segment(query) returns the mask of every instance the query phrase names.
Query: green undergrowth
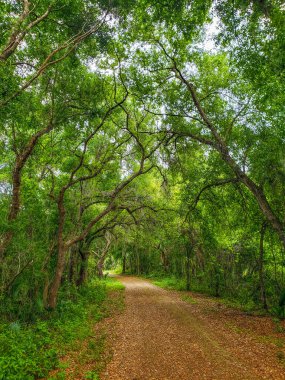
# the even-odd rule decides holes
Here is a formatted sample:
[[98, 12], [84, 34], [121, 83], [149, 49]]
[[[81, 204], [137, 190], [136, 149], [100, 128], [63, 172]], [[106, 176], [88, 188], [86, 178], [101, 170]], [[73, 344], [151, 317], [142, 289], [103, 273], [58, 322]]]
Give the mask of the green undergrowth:
[[[272, 315], [282, 319], [282, 314], [280, 310], [276, 311], [273, 307], [266, 311], [258, 304], [248, 297], [235, 298], [231, 298], [226, 296], [222, 296], [216, 297], [211, 290], [200, 287], [195, 284], [191, 284], [191, 292], [205, 295], [209, 297], [216, 302], [224, 305], [230, 307], [238, 309], [243, 311], [249, 314], [260, 315]], [[150, 280], [154, 284], [162, 288], [170, 290], [182, 291], [186, 291], [186, 280], [177, 278], [174, 276], [169, 276], [165, 277], [155, 274], [151, 274], [143, 277]], [[185, 301], [189, 303], [194, 303], [191, 301], [195, 299], [187, 295], [183, 295], [182, 298]]]
[[194, 298], [187, 294], [183, 294], [185, 295], [182, 295], [181, 299], [186, 302], [192, 304], [197, 304], [197, 302]]
[[152, 281], [152, 283], [162, 288], [172, 290], [182, 291], [186, 289], [186, 283], [183, 279], [179, 279], [173, 276], [167, 277], [162, 277], [155, 275], [148, 275], [143, 277], [146, 278]]
[[108, 289], [109, 290], [124, 290], [124, 285], [113, 277], [108, 277], [104, 280], [106, 285]]
[[243, 302], [242, 300], [237, 299], [233, 299], [226, 297], [215, 297], [215, 301], [216, 301], [221, 304], [232, 308], [241, 310], [249, 314], [261, 315], [265, 315], [268, 313], [258, 305], [253, 302], [254, 301], [248, 300], [247, 302]]
[[119, 282], [112, 278], [108, 278], [100, 281], [96, 280], [78, 290], [74, 287], [65, 288], [62, 292], [59, 301], [57, 309], [52, 312], [47, 312], [37, 318], [36, 322], [30, 323], [26, 323], [19, 321], [7, 321], [0, 323], [0, 380], [31, 380], [46, 377], [50, 371], [60, 367], [60, 363], [59, 358], [64, 355], [70, 350], [74, 350], [84, 340], [91, 334], [94, 323], [100, 320], [106, 316], [107, 312], [104, 306], [104, 302], [108, 297], [109, 291], [123, 290], [123, 286]]

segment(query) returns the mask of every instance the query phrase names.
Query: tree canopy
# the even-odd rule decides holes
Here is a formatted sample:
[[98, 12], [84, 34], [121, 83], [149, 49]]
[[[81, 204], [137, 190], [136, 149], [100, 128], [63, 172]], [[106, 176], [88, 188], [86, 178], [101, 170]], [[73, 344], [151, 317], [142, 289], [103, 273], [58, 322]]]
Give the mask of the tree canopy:
[[285, 24], [284, 4], [278, 0], [256, 1], [153, 1], [147, 0], [125, 1], [116, 0], [14, 1], [2, 0], [0, 4], [0, 79], [0, 142], [1, 150], [0, 175], [0, 291], [5, 313], [23, 318], [56, 308], [59, 293], [66, 282], [80, 286], [95, 274], [103, 276], [103, 268], [121, 265], [123, 271], [141, 274], [171, 275], [185, 279], [188, 288], [241, 299], [268, 308], [283, 310], [285, 302], [284, 261], [285, 235], [285, 130], [284, 126]]

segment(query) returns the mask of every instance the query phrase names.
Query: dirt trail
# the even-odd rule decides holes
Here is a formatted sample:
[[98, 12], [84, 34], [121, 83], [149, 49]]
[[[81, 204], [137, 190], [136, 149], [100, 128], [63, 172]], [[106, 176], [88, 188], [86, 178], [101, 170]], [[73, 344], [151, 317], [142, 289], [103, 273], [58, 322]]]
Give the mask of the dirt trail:
[[194, 300], [189, 303], [181, 300], [181, 293], [163, 290], [144, 280], [133, 277], [119, 277], [120, 281], [126, 286], [126, 311], [115, 318], [115, 337], [112, 343], [114, 349], [113, 358], [101, 376], [102, 380], [226, 380], [231, 379], [238, 380], [273, 379], [280, 380], [285, 379], [285, 367], [283, 361], [284, 334], [274, 332], [274, 324], [270, 318], [253, 317], [226, 307], [206, 297], [194, 295]]

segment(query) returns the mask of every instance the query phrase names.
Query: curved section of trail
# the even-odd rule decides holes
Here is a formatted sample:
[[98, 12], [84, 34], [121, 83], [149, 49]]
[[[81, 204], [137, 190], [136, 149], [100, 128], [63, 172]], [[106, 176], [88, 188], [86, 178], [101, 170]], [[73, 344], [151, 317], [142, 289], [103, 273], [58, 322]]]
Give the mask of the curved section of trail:
[[232, 379], [236, 380], [285, 379], [285, 367], [282, 361], [282, 334], [274, 334], [274, 323], [268, 318], [261, 318], [248, 316], [239, 311], [228, 308], [206, 297], [191, 295], [196, 298], [187, 298], [191, 303], [182, 301], [181, 293], [166, 291], [138, 277], [117, 277], [126, 286], [126, 308], [123, 314], [116, 317], [113, 345], [113, 357], [100, 379], [105, 380], [225, 380]]

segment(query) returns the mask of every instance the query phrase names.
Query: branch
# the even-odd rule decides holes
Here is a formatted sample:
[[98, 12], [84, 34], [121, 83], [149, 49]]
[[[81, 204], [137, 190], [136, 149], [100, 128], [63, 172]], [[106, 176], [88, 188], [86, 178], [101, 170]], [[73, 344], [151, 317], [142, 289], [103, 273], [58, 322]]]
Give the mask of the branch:
[[21, 170], [28, 158], [31, 154], [39, 139], [41, 137], [46, 134], [48, 134], [54, 127], [54, 125], [51, 121], [48, 126], [45, 128], [39, 131], [34, 135], [32, 137], [21, 154], [18, 157], [18, 163], [17, 168]]
[[119, 184], [110, 194], [111, 200], [109, 203], [102, 212], [97, 215], [87, 226], [80, 235], [73, 239], [66, 242], [66, 247], [69, 247], [78, 242], [84, 240], [94, 225], [112, 211], [115, 210], [116, 206], [115, 207], [114, 201], [118, 194], [126, 187], [136, 178], [141, 175], [149, 171], [151, 168], [147, 169], [144, 171], [143, 169], [144, 165], [144, 161], [143, 161], [140, 166], [139, 170], [134, 173], [128, 178], [124, 181]]
[[[107, 12], [102, 19], [97, 23], [97, 25], [91, 28], [87, 31], [83, 33], [79, 33], [68, 40], [50, 53], [43, 62], [38, 69], [30, 79], [20, 87], [20, 89], [13, 94], [4, 101], [0, 103], [0, 107], [4, 107], [12, 100], [18, 96], [26, 89], [43, 73], [51, 66], [55, 65], [63, 60], [73, 51], [74, 51], [79, 44], [88, 37], [100, 29], [104, 22], [107, 15]], [[65, 51], [61, 57], [54, 59], [57, 54]]]
[[229, 183], [235, 183], [239, 182], [239, 179], [237, 178], [232, 178], [228, 179], [225, 179], [217, 181], [213, 183], [208, 184], [201, 189], [194, 200], [191, 207], [192, 210], [195, 209], [200, 199], [200, 198], [204, 191], [208, 190], [210, 188], [215, 187], [222, 186]]
[[108, 109], [108, 110], [103, 117], [100, 123], [99, 124], [91, 134], [85, 139], [84, 144], [83, 152], [80, 159], [79, 163], [76, 168], [72, 171], [69, 182], [72, 182], [73, 178], [76, 173], [81, 167], [83, 163], [86, 152], [88, 145], [88, 144], [100, 129], [101, 129], [109, 115], [118, 107], [122, 107], [123, 104], [126, 100], [128, 96], [128, 92], [126, 91], [125, 95], [122, 100], [116, 103], [115, 105]]
[[12, 285], [15, 281], [24, 271], [27, 267], [33, 263], [33, 259], [31, 260], [24, 265], [21, 270], [18, 271], [18, 272], [6, 286], [4, 290], [4, 294], [5, 293], [10, 289]]
[[149, 109], [144, 106], [144, 110], [149, 113], [156, 116], [161, 116], [174, 117], [185, 118], [189, 118], [203, 124], [201, 120], [200, 119], [193, 116], [188, 115], [187, 113], [183, 114], [178, 114], [170, 112], [165, 113], [161, 113], [149, 110]]
[[215, 142], [204, 137], [200, 135], [197, 135], [187, 131], [188, 132], [181, 132], [171, 131], [172, 134], [177, 136], [180, 137], [190, 137], [190, 138], [199, 142], [203, 144], [208, 145], [213, 147], [217, 147], [216, 146]]
[[0, 61], [5, 61], [14, 53], [21, 42], [29, 31], [35, 26], [45, 19], [49, 14], [51, 9], [50, 5], [45, 12], [41, 16], [37, 17], [34, 21], [30, 22], [24, 30], [20, 31], [20, 27], [24, 20], [29, 16], [30, 12], [29, 8], [30, 4], [28, 0], [23, 0], [24, 4], [24, 8], [22, 13], [19, 17], [18, 21], [15, 28], [10, 37], [7, 45], [4, 49], [0, 54]]

